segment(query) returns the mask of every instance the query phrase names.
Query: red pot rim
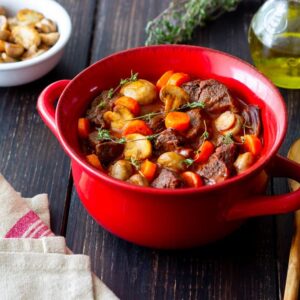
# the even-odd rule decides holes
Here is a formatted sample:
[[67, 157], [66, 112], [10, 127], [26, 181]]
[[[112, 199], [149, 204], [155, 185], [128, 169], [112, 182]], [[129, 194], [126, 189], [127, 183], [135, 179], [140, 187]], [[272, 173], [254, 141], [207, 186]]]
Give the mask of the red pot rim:
[[[187, 45], [157, 45], [155, 46], [150, 46], [138, 47], [114, 53], [96, 62], [82, 71], [70, 81], [62, 93], [58, 102], [55, 117], [58, 130], [59, 139], [64, 149], [72, 159], [82, 166], [84, 170], [95, 177], [119, 188], [136, 192], [154, 194], [181, 195], [187, 195], [197, 193], [203, 193], [216, 191], [225, 188], [229, 187], [234, 184], [240, 183], [248, 179], [266, 166], [278, 151], [285, 137], [287, 129], [287, 110], [284, 100], [279, 91], [268, 78], [266, 78], [263, 74], [250, 64], [232, 55], [214, 49], [203, 47]], [[68, 144], [62, 133], [61, 128], [63, 120], [61, 120], [59, 111], [62, 109], [65, 95], [67, 90], [72, 88], [84, 73], [89, 72], [96, 65], [104, 62], [118, 55], [139, 51], [143, 51], [149, 49], [157, 49], [175, 48], [190, 49], [192, 50], [197, 49], [215, 53], [234, 60], [246, 66], [255, 73], [257, 74], [257, 79], [266, 83], [271, 87], [276, 96], [276, 101], [279, 101], [284, 112], [283, 114], [284, 118], [280, 135], [277, 133], [274, 143], [269, 153], [260, 158], [255, 164], [242, 174], [235, 176], [215, 185], [209, 185], [198, 188], [170, 189], [157, 189], [149, 187], [142, 187], [134, 185], [115, 179], [104, 173], [100, 172], [89, 164], [73, 149], [72, 145]], [[262, 124], [264, 128], [267, 124]]]

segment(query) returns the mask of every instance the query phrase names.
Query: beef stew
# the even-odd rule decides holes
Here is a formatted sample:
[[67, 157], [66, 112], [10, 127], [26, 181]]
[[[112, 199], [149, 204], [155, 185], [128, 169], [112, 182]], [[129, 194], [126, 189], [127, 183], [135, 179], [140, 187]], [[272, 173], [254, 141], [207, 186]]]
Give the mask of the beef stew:
[[170, 71], [166, 71], [158, 80], [156, 84], [144, 79], [139, 79], [137, 73], [132, 74], [130, 78], [122, 79], [117, 87], [103, 92], [93, 100], [84, 117], [78, 119], [78, 132], [83, 151], [88, 162], [96, 168], [117, 179], [141, 186], [149, 186], [155, 188], [167, 188], [174, 189], [216, 184], [245, 171], [255, 163], [259, 157], [262, 149], [262, 126], [260, 118], [260, 109], [256, 106], [248, 104], [234, 96], [225, 85], [215, 80], [192, 79], [188, 74]]

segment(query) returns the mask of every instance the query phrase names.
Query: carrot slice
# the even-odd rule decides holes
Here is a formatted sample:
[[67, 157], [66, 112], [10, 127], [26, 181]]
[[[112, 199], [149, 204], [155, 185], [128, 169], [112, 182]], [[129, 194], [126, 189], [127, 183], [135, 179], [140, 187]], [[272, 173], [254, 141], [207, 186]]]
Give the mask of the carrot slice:
[[156, 86], [158, 90], [158, 91], [166, 85], [169, 79], [172, 75], [174, 72], [171, 70], [167, 71], [159, 78], [159, 79], [156, 84]]
[[165, 120], [165, 124], [166, 128], [171, 128], [175, 129], [179, 131], [183, 131], [189, 128], [190, 124], [190, 118], [188, 114], [183, 112], [169, 112], [166, 117]]
[[214, 151], [214, 145], [209, 141], [207, 140], [203, 142], [203, 143], [198, 150], [197, 153], [194, 158], [194, 161], [198, 163], [203, 163], [207, 162], [207, 161], [211, 155]]
[[260, 154], [260, 153], [262, 149], [262, 143], [260, 139], [255, 135], [245, 135], [244, 138], [244, 147], [245, 151], [250, 152], [254, 155], [256, 156], [256, 155]]
[[203, 181], [201, 177], [196, 173], [190, 171], [186, 171], [181, 174], [181, 176], [183, 180], [188, 187], [199, 187], [203, 186]]
[[115, 101], [115, 105], [118, 105], [123, 106], [129, 109], [135, 116], [139, 114], [140, 112], [140, 104], [134, 99], [129, 97], [123, 96], [122, 96]]
[[86, 118], [79, 118], [78, 121], [78, 133], [81, 138], [87, 138], [90, 132], [90, 123], [88, 119]]
[[103, 169], [100, 161], [97, 155], [95, 154], [91, 154], [86, 156], [86, 160], [94, 167], [102, 171], [103, 171]]
[[143, 120], [131, 120], [133, 121], [129, 121], [125, 126], [123, 132], [123, 136], [127, 136], [125, 135], [136, 133], [141, 134], [145, 136], [150, 135], [153, 133], [151, 129], [148, 126]]
[[184, 83], [190, 80], [190, 76], [188, 74], [184, 73], [174, 73], [169, 79], [167, 83], [169, 85], [173, 85], [180, 86]]
[[140, 170], [141, 172], [148, 181], [151, 182], [154, 178], [157, 169], [157, 165], [149, 160], [147, 159], [141, 164], [141, 168]]

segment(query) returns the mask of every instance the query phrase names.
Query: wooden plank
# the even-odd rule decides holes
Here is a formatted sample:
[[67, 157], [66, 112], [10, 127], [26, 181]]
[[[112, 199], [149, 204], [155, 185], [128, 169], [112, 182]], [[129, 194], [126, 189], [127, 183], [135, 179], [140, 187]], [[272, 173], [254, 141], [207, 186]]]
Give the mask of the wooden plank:
[[[16, 189], [26, 196], [32, 196], [38, 193], [48, 193], [50, 198], [51, 218], [52, 227], [55, 233], [59, 234], [62, 223], [70, 171], [69, 160], [50, 131], [46, 127], [40, 118], [36, 110], [36, 101], [39, 94], [45, 86], [56, 80], [73, 77], [78, 71], [85, 67], [88, 60], [89, 38], [92, 28], [93, 14], [95, 3], [91, 1], [85, 2], [73, 0], [61, 0], [60, 3], [64, 5], [71, 15], [73, 23], [73, 35], [60, 64], [48, 75], [34, 83], [19, 87], [5, 88], [0, 88], [0, 170]], [[76, 32], [86, 32], [86, 34], [76, 34]], [[84, 9], [88, 14], [81, 14]]]
[[[75, 191], [73, 191], [67, 230], [67, 241], [72, 250], [78, 253], [84, 253], [91, 256], [93, 269], [102, 280], [122, 299], [256, 299], [277, 299], [277, 281], [274, 233], [275, 223], [272, 217], [254, 219], [250, 221], [234, 234], [223, 241], [198, 249], [183, 251], [158, 251], [135, 246], [113, 236], [98, 226], [92, 218], [88, 216], [80, 202]], [[159, 1], [134, 0], [120, 1], [103, 0], [98, 2], [97, 14], [91, 59], [94, 61], [116, 51], [143, 44], [145, 39], [144, 28], [147, 20], [158, 14], [165, 6], [167, 2]], [[249, 61], [250, 57], [247, 42], [247, 35], [248, 25], [254, 13], [262, 2], [249, 0], [242, 3], [237, 12], [222, 16], [219, 20], [209, 24], [206, 28], [197, 30], [192, 44], [207, 46], [226, 51]]]
[[[279, 297], [283, 297], [284, 292], [287, 268], [292, 235], [293, 233], [293, 214], [279, 216], [276, 218], [277, 234], [277, 264], [279, 275]], [[286, 102], [288, 109], [288, 130], [287, 135], [280, 152], [282, 155], [286, 156], [289, 148], [295, 139], [300, 138], [300, 117], [299, 119], [300, 103], [299, 101], [300, 97], [300, 90], [283, 90], [282, 88], [281, 92]], [[275, 194], [280, 194], [289, 192], [287, 181], [282, 179], [274, 179], [274, 185], [273, 189]]]

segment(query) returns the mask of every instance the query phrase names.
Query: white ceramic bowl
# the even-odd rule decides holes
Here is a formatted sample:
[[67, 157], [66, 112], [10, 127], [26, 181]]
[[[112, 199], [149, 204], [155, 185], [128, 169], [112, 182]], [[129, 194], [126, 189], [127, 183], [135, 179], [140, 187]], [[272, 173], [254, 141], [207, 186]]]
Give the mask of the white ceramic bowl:
[[0, 64], [0, 87], [6, 87], [20, 85], [31, 82], [41, 77], [53, 69], [62, 57], [64, 48], [70, 37], [72, 27], [70, 17], [64, 8], [56, 2], [52, 0], [1, 0], [0, 5], [6, 8], [9, 16], [15, 16], [20, 9], [27, 8], [35, 10], [44, 14], [46, 18], [48, 18], [56, 22], [60, 36], [60, 37], [56, 44], [47, 51], [39, 56], [25, 61], [10, 63], [6, 63]]

